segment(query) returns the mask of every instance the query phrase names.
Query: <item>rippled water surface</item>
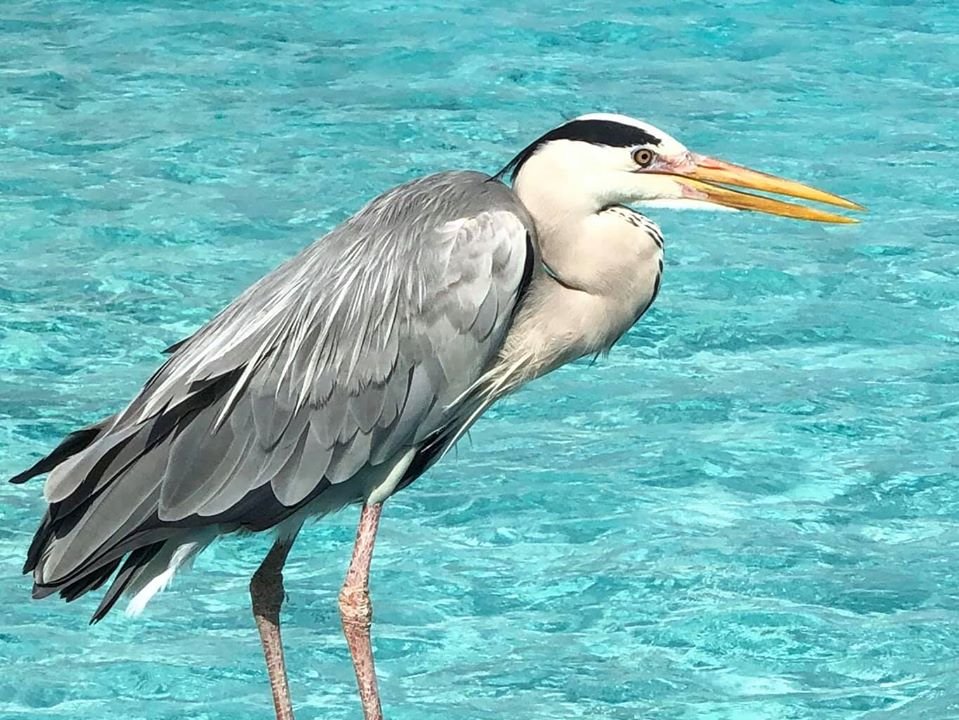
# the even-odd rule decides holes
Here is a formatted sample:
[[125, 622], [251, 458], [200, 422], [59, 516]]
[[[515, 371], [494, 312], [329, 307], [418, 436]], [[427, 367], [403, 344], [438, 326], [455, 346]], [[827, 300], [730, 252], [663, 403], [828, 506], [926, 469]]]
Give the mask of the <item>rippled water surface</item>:
[[[195, 329], [243, 288], [387, 187], [418, 174], [455, 167], [495, 170], [533, 137], [580, 111], [615, 110], [646, 118], [698, 149], [827, 187], [862, 201], [871, 211], [859, 227], [823, 227], [758, 216], [651, 211], [667, 234], [667, 271], [658, 304], [604, 361], [575, 364], [535, 383], [488, 414], [457, 453], [388, 504], [373, 570], [376, 650], [388, 718], [828, 719], [959, 718], [959, 240], [956, 229], [959, 6], [945, 1], [780, 3], [776, 0], [601, 2], [573, 9], [551, 2], [140, 2], [3, 0], [0, 11], [0, 477], [19, 471], [69, 430], [121, 406], [158, 365], [162, 348]], [[265, 538], [232, 539], [212, 548], [135, 622], [118, 613], [92, 629], [85, 624], [98, 599], [32, 602], [19, 566], [41, 510], [41, 483], [0, 487], [0, 715], [4, 718], [195, 718], [241, 720], [270, 716], [269, 695], [248, 607], [247, 579], [268, 545]], [[292, 687], [301, 719], [360, 717], [335, 605], [357, 513], [348, 510], [307, 530], [290, 558], [286, 635]]]

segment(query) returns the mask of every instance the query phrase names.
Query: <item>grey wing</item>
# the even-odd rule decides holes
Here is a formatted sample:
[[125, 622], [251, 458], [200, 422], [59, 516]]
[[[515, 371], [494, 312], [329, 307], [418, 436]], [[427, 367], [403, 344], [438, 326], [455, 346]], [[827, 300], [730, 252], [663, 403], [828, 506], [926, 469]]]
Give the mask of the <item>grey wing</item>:
[[123, 554], [170, 536], [173, 529], [215, 525], [262, 529], [274, 525], [328, 489], [335, 488], [343, 501], [360, 500], [366, 477], [387, 471], [401, 456], [408, 459], [433, 438], [454, 434], [462, 418], [456, 403], [496, 357], [533, 264], [532, 224], [510, 189], [475, 172], [434, 175], [403, 185], [378, 198], [333, 232], [261, 280], [192, 337], [182, 342], [126, 410], [96, 428], [89, 445], [61, 462], [51, 473], [44, 491], [50, 507], [27, 561], [39, 586], [55, 589], [116, 566]]

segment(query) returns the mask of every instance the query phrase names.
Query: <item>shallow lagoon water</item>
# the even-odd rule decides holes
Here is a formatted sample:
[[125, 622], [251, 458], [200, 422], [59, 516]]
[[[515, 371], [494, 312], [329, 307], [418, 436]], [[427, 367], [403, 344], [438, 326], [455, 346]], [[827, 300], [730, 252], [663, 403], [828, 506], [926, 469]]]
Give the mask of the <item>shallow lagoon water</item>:
[[[658, 304], [605, 360], [566, 367], [497, 406], [446, 461], [388, 504], [374, 564], [375, 644], [386, 713], [392, 719], [511, 718], [882, 720], [959, 717], [959, 450], [959, 240], [956, 229], [959, 12], [951, 2], [834, 2], [788, 7], [775, 1], [622, 3], [601, 0], [575, 10], [552, 3], [140, 2], [6, 0], [0, 14], [0, 477], [15, 473], [73, 428], [123, 404], [159, 363], [162, 348], [190, 332], [250, 283], [386, 188], [415, 175], [459, 166], [494, 171], [531, 138], [581, 111], [608, 110], [644, 117], [699, 150], [827, 187], [865, 203], [871, 211], [857, 227], [825, 227], [741, 214], [650, 212], [666, 232], [668, 264]], [[225, 541], [211, 549], [135, 622], [117, 614], [92, 629], [85, 624], [97, 600], [32, 602], [19, 565], [41, 509], [39, 482], [0, 488], [0, 718], [244, 719], [269, 716], [269, 697], [245, 587], [268, 543], [264, 537]], [[285, 632], [298, 718], [356, 718], [360, 714], [335, 605], [357, 514], [347, 510], [304, 533], [290, 560]]]

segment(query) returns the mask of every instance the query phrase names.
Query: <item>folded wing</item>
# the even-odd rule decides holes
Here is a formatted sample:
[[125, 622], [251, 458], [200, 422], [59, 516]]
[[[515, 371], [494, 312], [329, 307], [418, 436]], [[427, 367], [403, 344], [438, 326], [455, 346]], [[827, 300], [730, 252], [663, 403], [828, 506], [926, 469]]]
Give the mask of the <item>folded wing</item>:
[[371, 476], [388, 471], [397, 458], [454, 434], [463, 419], [456, 402], [496, 357], [533, 264], [532, 223], [509, 189], [479, 173], [438, 174], [402, 185], [373, 201], [350, 220], [255, 284], [197, 333], [173, 347], [169, 358], [122, 413], [69, 436], [53, 453], [15, 480], [52, 470], [44, 490], [49, 508], [31, 547], [24, 571], [34, 571], [36, 595], [58, 591], [69, 600], [105, 582], [122, 561], [140, 563], [176, 535], [208, 526], [260, 530], [271, 527], [330, 490], [338, 503], [363, 500]]

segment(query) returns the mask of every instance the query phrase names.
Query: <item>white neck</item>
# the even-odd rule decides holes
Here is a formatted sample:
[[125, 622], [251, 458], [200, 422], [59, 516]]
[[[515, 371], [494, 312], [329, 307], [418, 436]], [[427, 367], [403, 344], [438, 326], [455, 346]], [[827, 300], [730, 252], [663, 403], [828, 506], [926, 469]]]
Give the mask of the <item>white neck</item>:
[[542, 260], [545, 266], [566, 284], [586, 291], [601, 277], [588, 270], [584, 275], [582, 264], [591, 254], [587, 225], [602, 211], [605, 203], [590, 192], [588, 174], [571, 172], [568, 156], [561, 163], [557, 154], [539, 153], [530, 158], [521, 168], [512, 187], [535, 221]]
[[606, 351], [636, 321], [655, 296], [662, 264], [662, 250], [659, 232], [651, 222], [638, 222], [632, 211], [597, 198], [582, 187], [589, 179], [572, 177], [534, 156], [522, 167], [514, 183], [514, 190], [534, 221], [543, 266], [535, 270], [531, 284], [508, 335], [498, 363], [491, 373], [490, 385], [504, 392], [578, 357]]

